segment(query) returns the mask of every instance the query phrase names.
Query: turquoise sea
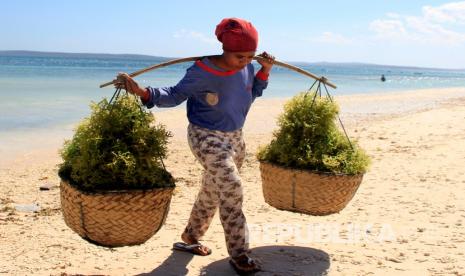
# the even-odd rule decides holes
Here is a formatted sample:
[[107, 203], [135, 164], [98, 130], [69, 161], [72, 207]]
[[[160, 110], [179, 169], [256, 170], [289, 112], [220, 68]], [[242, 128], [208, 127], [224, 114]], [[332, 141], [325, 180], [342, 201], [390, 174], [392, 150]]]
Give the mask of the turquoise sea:
[[[98, 101], [104, 97], [111, 97], [114, 91], [111, 87], [100, 89], [99, 85], [113, 79], [118, 72], [132, 72], [166, 60], [167, 58], [131, 55], [68, 54], [25, 52], [0, 52], [0, 133], [17, 130], [53, 127], [73, 124], [89, 114], [89, 104], [93, 101]], [[339, 87], [329, 91], [334, 95], [360, 94], [398, 91], [428, 88], [465, 87], [465, 70], [452, 70], [360, 64], [309, 63], [289, 62], [317, 75], [326, 77]], [[284, 68], [276, 67], [271, 73], [269, 86], [263, 97], [289, 97], [310, 87], [314, 80]], [[152, 71], [136, 78], [143, 86], [171, 86], [181, 79], [190, 63], [185, 63]], [[382, 74], [387, 78], [385, 82], [379, 81]]]

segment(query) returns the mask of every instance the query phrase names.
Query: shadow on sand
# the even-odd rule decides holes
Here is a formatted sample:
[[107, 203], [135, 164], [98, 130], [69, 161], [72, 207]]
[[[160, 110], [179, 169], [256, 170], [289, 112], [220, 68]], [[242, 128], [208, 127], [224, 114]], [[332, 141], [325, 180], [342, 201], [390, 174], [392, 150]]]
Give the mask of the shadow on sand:
[[[309, 276], [326, 275], [326, 272], [330, 266], [330, 260], [329, 255], [325, 252], [320, 250], [307, 247], [289, 246], [264, 246], [253, 248], [250, 255], [258, 260], [262, 266], [262, 271], [253, 275], [302, 275]], [[186, 275], [188, 272], [187, 266], [194, 256], [183, 252], [173, 251], [171, 255], [158, 267], [151, 272], [138, 275]], [[210, 264], [202, 269], [200, 275], [204, 276], [223, 275], [237, 275], [229, 263], [229, 258], [225, 258]]]
[[153, 276], [162, 275], [166, 276], [177, 275], [187, 275], [188, 271], [187, 267], [190, 261], [193, 259], [194, 255], [188, 253], [172, 250], [171, 255], [159, 266], [150, 272], [146, 273], [139, 274], [136, 276]]

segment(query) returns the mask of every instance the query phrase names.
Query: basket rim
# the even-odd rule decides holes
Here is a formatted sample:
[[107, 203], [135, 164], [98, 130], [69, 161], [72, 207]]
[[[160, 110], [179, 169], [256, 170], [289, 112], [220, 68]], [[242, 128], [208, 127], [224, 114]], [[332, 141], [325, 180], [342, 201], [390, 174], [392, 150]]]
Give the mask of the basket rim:
[[297, 168], [292, 167], [284, 166], [280, 164], [274, 163], [268, 161], [264, 161], [258, 160], [260, 164], [264, 164], [273, 166], [284, 169], [297, 171], [300, 172], [312, 173], [320, 175], [329, 176], [340, 176], [355, 177], [362, 176], [366, 173], [353, 174], [341, 173], [328, 172], [311, 170], [307, 169]]
[[117, 194], [138, 193], [148, 193], [161, 190], [172, 190], [176, 188], [174, 187], [162, 187], [142, 189], [141, 188], [137, 189], [132, 189], [110, 190], [95, 190], [93, 191], [83, 190], [78, 187], [70, 182], [69, 180], [64, 179], [60, 177], [61, 182], [68, 185], [73, 188], [77, 190], [81, 193], [87, 195], [98, 195]]

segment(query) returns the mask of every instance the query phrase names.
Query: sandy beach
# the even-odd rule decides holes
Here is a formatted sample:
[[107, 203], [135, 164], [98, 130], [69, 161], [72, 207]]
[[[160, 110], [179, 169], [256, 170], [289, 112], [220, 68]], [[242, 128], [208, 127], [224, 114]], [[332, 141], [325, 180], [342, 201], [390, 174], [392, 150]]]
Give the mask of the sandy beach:
[[[318, 217], [277, 210], [265, 203], [261, 189], [261, 180], [255, 153], [258, 146], [269, 142], [278, 116], [286, 99], [258, 99], [253, 106], [244, 129], [247, 146], [247, 158], [241, 173], [244, 189], [244, 210], [249, 226], [252, 255], [262, 262], [263, 270], [259, 275], [465, 275], [465, 123], [465, 88], [451, 88], [399, 92], [386, 94], [341, 96], [336, 98], [341, 107], [341, 117], [350, 136], [357, 140], [372, 158], [372, 165], [355, 196], [346, 208], [337, 214]], [[177, 186], [165, 225], [157, 234], [143, 245], [109, 249], [88, 243], [67, 227], [60, 212], [59, 183], [56, 166], [61, 162], [58, 152], [65, 138], [72, 134], [71, 130], [45, 130], [33, 133], [16, 133], [4, 136], [0, 150], [0, 274], [9, 275], [215, 275], [236, 275], [229, 264], [222, 228], [217, 214], [202, 242], [214, 250], [210, 256], [202, 257], [171, 250], [172, 244], [179, 241], [198, 191], [201, 170], [187, 146], [186, 133], [187, 122], [184, 109], [172, 109], [155, 113], [157, 120], [166, 125], [173, 134], [165, 164], [176, 179]], [[41, 185], [50, 185], [48, 192], [39, 190]]]

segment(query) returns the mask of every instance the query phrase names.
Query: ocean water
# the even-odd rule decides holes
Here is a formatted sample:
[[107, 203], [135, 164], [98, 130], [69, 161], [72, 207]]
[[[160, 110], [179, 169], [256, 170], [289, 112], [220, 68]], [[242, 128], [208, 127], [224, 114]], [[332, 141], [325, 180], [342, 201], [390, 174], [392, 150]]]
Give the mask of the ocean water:
[[[113, 79], [118, 72], [132, 72], [166, 60], [162, 58], [139, 56], [129, 56], [45, 54], [0, 54], [0, 134], [12, 131], [65, 126], [73, 124], [89, 114], [89, 104], [93, 101], [98, 101], [104, 97], [110, 98], [115, 90], [111, 87], [100, 89], [99, 85]], [[337, 89], [328, 89], [332, 95], [343, 95], [388, 92], [428, 88], [465, 87], [465, 70], [447, 70], [358, 64], [308, 63], [292, 63], [319, 76], [324, 76], [337, 85]], [[264, 92], [264, 97], [289, 97], [308, 89], [313, 83], [312, 79], [281, 67], [275, 67], [272, 72], [268, 89]], [[141, 85], [158, 87], [175, 85], [182, 77], [191, 63], [185, 63], [156, 70], [137, 77]], [[379, 81], [382, 74], [386, 76], [386, 82]]]

